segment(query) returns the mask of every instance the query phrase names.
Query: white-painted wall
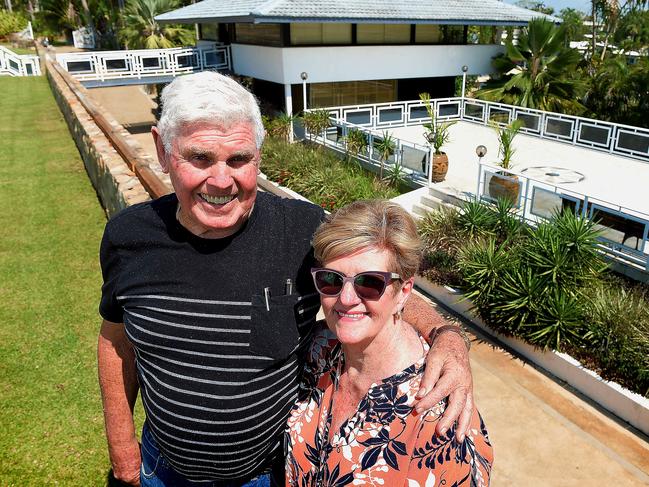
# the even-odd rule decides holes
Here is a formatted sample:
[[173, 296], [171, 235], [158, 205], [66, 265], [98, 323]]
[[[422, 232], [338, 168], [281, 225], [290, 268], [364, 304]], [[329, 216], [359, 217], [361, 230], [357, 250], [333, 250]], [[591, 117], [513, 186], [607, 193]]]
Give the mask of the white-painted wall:
[[461, 67], [466, 64], [469, 68], [468, 74], [486, 74], [492, 71], [491, 58], [502, 51], [505, 47], [497, 45], [429, 45], [309, 47], [295, 47], [283, 48], [235, 44], [231, 44], [234, 73], [283, 84], [301, 84], [300, 72], [308, 72], [308, 83], [381, 79], [400, 79], [462, 75]]

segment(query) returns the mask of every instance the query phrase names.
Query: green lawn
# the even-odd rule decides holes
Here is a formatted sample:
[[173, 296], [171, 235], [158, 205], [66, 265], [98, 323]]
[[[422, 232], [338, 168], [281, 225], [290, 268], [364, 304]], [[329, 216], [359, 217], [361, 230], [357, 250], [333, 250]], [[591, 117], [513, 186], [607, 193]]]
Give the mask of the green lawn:
[[101, 281], [97, 255], [105, 217], [64, 120], [56, 105], [45, 77], [21, 78], [1, 77], [0, 82], [0, 287], [0, 486], [53, 485], [105, 485], [109, 466], [104, 438], [102, 412], [96, 376], [96, 343], [99, 321], [97, 310]]
[[26, 48], [14, 47], [9, 43], [0, 43], [0, 45], [10, 50], [16, 54], [20, 55], [29, 54], [36, 55], [37, 53], [35, 49], [36, 48]]

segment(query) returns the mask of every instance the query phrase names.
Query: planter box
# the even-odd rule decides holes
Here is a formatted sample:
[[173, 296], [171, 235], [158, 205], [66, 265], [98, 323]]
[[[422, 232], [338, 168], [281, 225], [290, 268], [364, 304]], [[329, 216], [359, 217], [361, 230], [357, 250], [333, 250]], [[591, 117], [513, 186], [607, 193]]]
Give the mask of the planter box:
[[569, 384], [604, 408], [644, 433], [649, 435], [649, 399], [622, 387], [617, 383], [605, 380], [595, 373], [583, 367], [579, 362], [569, 355], [553, 351], [546, 351], [532, 346], [517, 338], [501, 335], [490, 328], [470, 310], [472, 303], [467, 300], [459, 302], [463, 296], [460, 292], [451, 288], [434, 284], [419, 276], [416, 280], [416, 285], [427, 294], [464, 317], [487, 334], [495, 338], [517, 352], [528, 360]]

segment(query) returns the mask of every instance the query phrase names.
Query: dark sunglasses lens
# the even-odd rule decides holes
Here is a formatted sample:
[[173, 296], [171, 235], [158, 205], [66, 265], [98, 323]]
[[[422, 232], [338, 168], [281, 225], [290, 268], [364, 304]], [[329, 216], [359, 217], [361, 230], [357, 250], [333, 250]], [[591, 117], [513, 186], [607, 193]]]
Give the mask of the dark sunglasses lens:
[[332, 296], [340, 293], [343, 283], [342, 275], [329, 271], [317, 271], [315, 274], [315, 283], [318, 291], [323, 294]]
[[378, 300], [384, 292], [386, 285], [383, 276], [374, 274], [359, 274], [354, 281], [354, 288], [359, 297], [370, 300]]

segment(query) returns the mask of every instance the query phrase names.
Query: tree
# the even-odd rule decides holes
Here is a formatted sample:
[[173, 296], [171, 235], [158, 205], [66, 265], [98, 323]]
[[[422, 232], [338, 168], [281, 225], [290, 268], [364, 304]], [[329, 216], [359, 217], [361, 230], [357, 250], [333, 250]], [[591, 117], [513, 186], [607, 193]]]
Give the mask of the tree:
[[124, 10], [124, 28], [119, 31], [118, 36], [127, 48], [133, 49], [144, 48], [148, 49], [167, 48], [192, 44], [194, 40], [194, 34], [192, 30], [180, 25], [159, 24], [155, 19], [156, 15], [178, 8], [180, 4], [178, 0], [129, 0]]
[[525, 0], [517, 0], [516, 5], [520, 7], [550, 15], [554, 14], [554, 8], [546, 5], [543, 1]]
[[563, 25], [565, 26], [567, 41], [582, 41], [587, 30], [584, 24], [584, 14], [576, 9], [570, 8], [565, 8], [560, 11], [560, 16], [563, 21]]
[[583, 107], [578, 100], [583, 90], [583, 83], [576, 77], [577, 67], [582, 58], [578, 52], [566, 46], [566, 29], [542, 18], [530, 20], [528, 27], [523, 29], [518, 39], [518, 44], [514, 45], [511, 39], [507, 40], [505, 53], [495, 57], [492, 62], [497, 74], [487, 82], [485, 87], [476, 93], [476, 98], [522, 106], [529, 108], [577, 114], [583, 112]]

